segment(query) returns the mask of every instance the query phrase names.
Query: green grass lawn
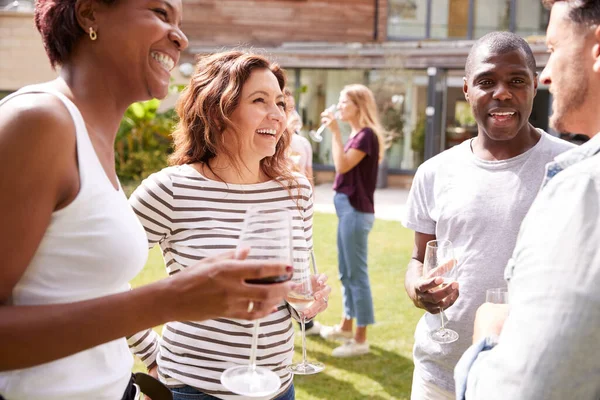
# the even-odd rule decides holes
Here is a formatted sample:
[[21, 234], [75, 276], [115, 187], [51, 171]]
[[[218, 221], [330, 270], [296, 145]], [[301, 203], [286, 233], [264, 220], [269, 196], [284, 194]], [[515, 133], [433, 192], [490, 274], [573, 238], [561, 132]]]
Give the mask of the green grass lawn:
[[[409, 399], [413, 365], [411, 355], [414, 328], [422, 312], [413, 307], [405, 293], [403, 284], [405, 271], [412, 247], [412, 233], [397, 222], [377, 220], [369, 239], [369, 269], [377, 322], [369, 330], [370, 354], [355, 358], [338, 359], [331, 357], [331, 350], [339, 344], [314, 337], [307, 337], [308, 358], [324, 362], [326, 370], [318, 375], [294, 377], [297, 400], [338, 399]], [[337, 260], [336, 237], [337, 219], [335, 215], [316, 213], [314, 219], [315, 251], [319, 270], [329, 275], [329, 283], [332, 288], [328, 309], [316, 318], [323, 324], [330, 325], [340, 322], [342, 308], [341, 303], [340, 284], [337, 278]], [[166, 275], [159, 249], [153, 248], [144, 271], [131, 283], [137, 286], [160, 279]], [[301, 359], [301, 337], [297, 334], [295, 360]], [[145, 370], [141, 362], [136, 362], [135, 370]]]

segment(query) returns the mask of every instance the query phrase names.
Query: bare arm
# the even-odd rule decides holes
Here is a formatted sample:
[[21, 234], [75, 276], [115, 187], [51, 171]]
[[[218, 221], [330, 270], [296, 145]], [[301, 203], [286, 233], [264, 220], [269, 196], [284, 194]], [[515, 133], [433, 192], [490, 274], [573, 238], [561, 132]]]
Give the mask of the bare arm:
[[415, 240], [412, 257], [409, 262], [405, 278], [405, 289], [410, 299], [412, 300], [416, 307], [424, 309], [434, 314], [439, 312], [440, 308], [444, 309], [452, 305], [458, 296], [458, 289], [457, 284], [450, 285], [440, 290], [431, 290], [443, 282], [442, 277], [422, 278], [423, 263], [427, 241], [436, 239], [435, 235], [421, 233], [415, 231]]
[[[287, 268], [282, 265], [233, 260], [233, 253], [209, 259], [171, 278], [128, 292], [75, 303], [27, 306], [14, 306], [10, 300], [14, 288], [26, 270], [48, 226], [52, 213], [70, 203], [80, 189], [75, 152], [75, 134], [73, 124], [66, 110], [59, 101], [51, 97], [22, 95], [2, 106], [0, 114], [0, 191], [0, 252], [4, 257], [0, 271], [0, 370], [19, 369], [54, 360], [171, 320], [200, 320], [219, 317], [254, 319], [269, 314], [291, 288], [291, 283], [272, 285], [248, 285], [243, 281], [254, 278], [285, 274]], [[246, 312], [249, 299], [261, 304], [251, 313]]]

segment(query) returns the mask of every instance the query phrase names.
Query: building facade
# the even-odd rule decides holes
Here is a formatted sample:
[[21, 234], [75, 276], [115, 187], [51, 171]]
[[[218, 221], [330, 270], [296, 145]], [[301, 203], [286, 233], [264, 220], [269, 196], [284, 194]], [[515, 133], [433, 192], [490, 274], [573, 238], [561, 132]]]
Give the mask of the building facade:
[[[473, 41], [491, 31], [510, 30], [525, 37], [533, 47], [539, 69], [544, 68], [547, 59], [544, 36], [549, 14], [542, 6], [540, 0], [183, 0], [184, 8], [182, 27], [191, 44], [182, 56], [181, 63], [192, 63], [198, 55], [237, 47], [250, 48], [262, 52], [278, 62], [286, 69], [290, 88], [294, 91], [299, 112], [303, 120], [303, 134], [317, 128], [320, 122], [320, 113], [328, 106], [336, 103], [341, 89], [347, 84], [362, 83], [370, 87], [375, 93], [384, 124], [391, 133], [386, 162], [391, 184], [404, 184], [403, 176], [410, 176], [422, 161], [475, 134], [474, 121], [462, 92], [462, 80], [465, 60]], [[37, 33], [34, 29], [30, 12], [0, 11], [0, 91], [10, 91], [28, 83], [45, 80], [54, 74], [45, 59]], [[332, 178], [331, 142], [327, 133], [322, 143], [313, 143], [315, 168], [323, 179]], [[536, 126], [547, 130], [551, 99], [547, 88], [540, 86], [535, 102], [531, 121]], [[185, 83], [187, 78], [181, 74], [182, 68], [174, 73], [177, 81]], [[348, 134], [350, 128], [342, 126]]]
[[[465, 59], [474, 41], [488, 32], [500, 30], [512, 31], [526, 38], [532, 47], [540, 70], [544, 67], [547, 59], [544, 37], [549, 14], [538, 0], [229, 0], [184, 1], [185, 12], [184, 29], [191, 42], [184, 61], [192, 62], [196, 55], [239, 46], [250, 46], [265, 52], [280, 63], [288, 71], [289, 85], [294, 91], [299, 112], [303, 119], [305, 133], [319, 126], [321, 112], [328, 106], [336, 103], [340, 90], [348, 83], [364, 83], [374, 91], [384, 123], [392, 134], [386, 162], [392, 183], [401, 185], [404, 181], [396, 177], [411, 174], [422, 161], [476, 134], [475, 122], [462, 92]], [[540, 86], [531, 119], [535, 126], [547, 129], [551, 100], [547, 88]], [[326, 134], [324, 142], [314, 144], [316, 170], [332, 171], [331, 142]]]

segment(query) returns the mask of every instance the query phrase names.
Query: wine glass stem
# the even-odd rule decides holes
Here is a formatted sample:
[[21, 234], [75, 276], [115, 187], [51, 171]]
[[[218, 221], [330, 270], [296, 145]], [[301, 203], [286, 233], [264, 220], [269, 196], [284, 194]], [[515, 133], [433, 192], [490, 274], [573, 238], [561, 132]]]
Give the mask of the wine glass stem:
[[444, 315], [443, 310], [441, 307], [439, 308], [440, 312], [441, 324], [441, 328], [442, 330], [445, 329]]
[[257, 369], [256, 368], [256, 356], [257, 350], [258, 336], [259, 324], [259, 320], [255, 320], [254, 323], [252, 339], [251, 347], [250, 360], [250, 368], [253, 370]]
[[305, 316], [301, 314], [301, 326], [302, 344], [303, 360], [303, 364], [306, 364], [307, 360], [306, 353], [306, 347], [305, 328]]

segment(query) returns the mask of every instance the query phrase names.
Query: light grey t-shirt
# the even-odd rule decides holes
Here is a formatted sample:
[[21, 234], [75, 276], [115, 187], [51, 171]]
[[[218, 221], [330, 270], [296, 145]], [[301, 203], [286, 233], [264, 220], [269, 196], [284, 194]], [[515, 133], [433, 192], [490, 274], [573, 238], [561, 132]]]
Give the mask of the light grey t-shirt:
[[471, 151], [469, 140], [432, 158], [420, 166], [413, 181], [407, 205], [407, 211], [403, 224], [408, 228], [417, 232], [436, 235], [437, 239], [448, 239], [454, 243], [460, 295], [455, 304], [445, 311], [449, 321], [447, 326], [459, 333], [459, 340], [450, 344], [440, 344], [433, 342], [427, 333], [440, 327], [440, 316], [427, 313], [420, 319], [415, 332], [414, 361], [423, 379], [449, 391], [454, 391], [453, 370], [461, 355], [471, 345], [475, 312], [485, 300], [485, 291], [490, 288], [506, 286], [503, 276], [504, 270], [514, 248], [520, 225], [538, 192], [544, 177], [545, 165], [557, 155], [575, 146], [539, 130], [542, 136], [537, 144], [525, 153], [511, 159], [499, 161], [485, 161], [478, 158]]

